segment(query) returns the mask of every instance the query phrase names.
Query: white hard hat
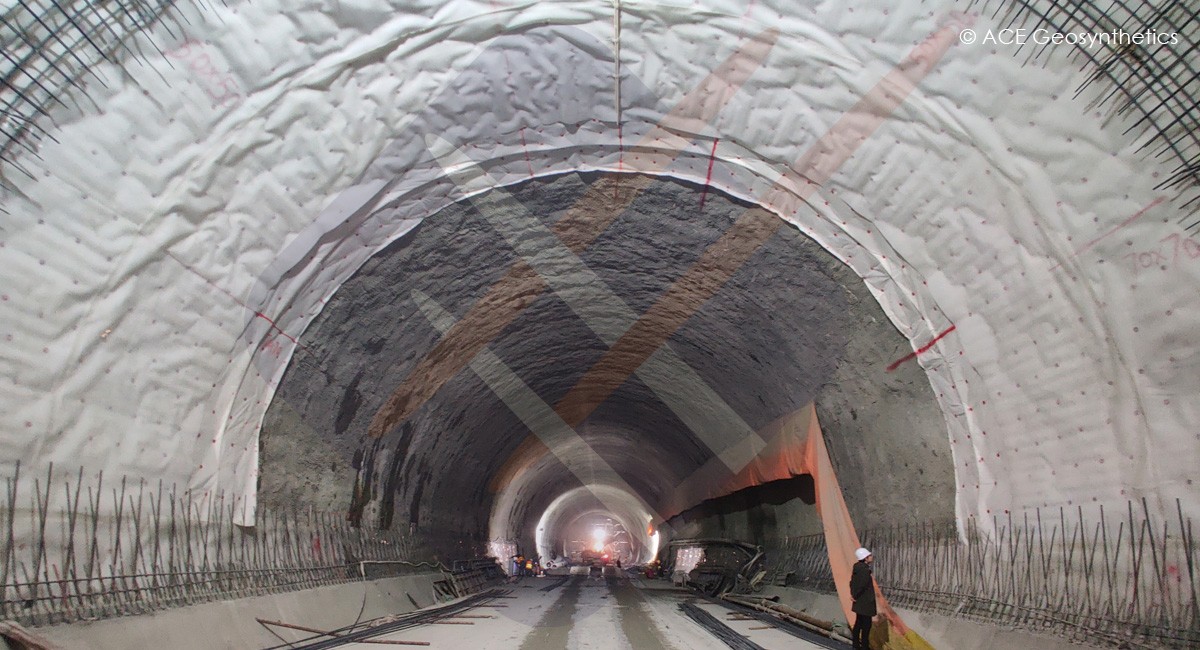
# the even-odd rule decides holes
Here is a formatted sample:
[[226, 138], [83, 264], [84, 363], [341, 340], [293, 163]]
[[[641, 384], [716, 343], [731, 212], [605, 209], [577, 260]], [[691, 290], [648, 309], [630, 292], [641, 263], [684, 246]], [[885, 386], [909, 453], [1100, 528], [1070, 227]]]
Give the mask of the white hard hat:
[[855, 556], [858, 561], [861, 561], [868, 557], [872, 555], [872, 554], [868, 549], [864, 548], [858, 548], [855, 552]]

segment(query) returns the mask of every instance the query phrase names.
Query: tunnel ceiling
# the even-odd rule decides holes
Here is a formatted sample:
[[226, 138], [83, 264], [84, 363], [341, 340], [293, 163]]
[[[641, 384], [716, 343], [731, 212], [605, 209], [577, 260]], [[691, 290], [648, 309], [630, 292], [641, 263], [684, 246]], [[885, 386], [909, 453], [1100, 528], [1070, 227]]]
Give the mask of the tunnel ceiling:
[[[259, 494], [279, 503], [285, 483], [312, 503], [460, 534], [486, 526], [482, 506], [454, 512], [430, 504], [437, 494], [478, 504], [497, 493], [523, 522], [568, 480], [547, 460], [529, 458], [514, 402], [568, 398], [568, 414], [620, 471], [609, 477], [655, 499], [705, 456], [683, 431], [735, 418], [751, 429], [814, 399], [852, 510], [885, 519], [907, 495], [948, 484], [959, 521], [1026, 509], [1145, 499], [1150, 509], [1200, 516], [1192, 459], [1200, 455], [1200, 344], [1194, 286], [1200, 277], [1195, 215], [1198, 20], [1187, 3], [998, 2], [985, 11], [970, 3], [716, 1], [697, 7], [663, 2], [276, 3], [270, 2], [180, 3], [119, 30], [39, 15], [26, 3], [5, 9], [9, 60], [0, 184], [0, 330], [4, 423], [0, 454], [32, 472], [63, 466], [235, 495], [251, 511]], [[582, 322], [562, 291], [491, 293], [494, 279], [549, 240], [565, 217], [563, 243], [637, 314], [649, 307], [671, 322], [681, 296], [705, 300], [670, 336], [670, 348], [714, 390], [702, 412], [664, 409], [644, 377], [626, 378], [594, 405], [570, 388], [596, 358], [620, 361], [613, 318], [594, 314], [604, 335]], [[995, 39], [1003, 27], [1102, 32], [1117, 24], [1169, 35], [1166, 42], [1019, 49]], [[663, 288], [688, 261], [731, 277], [727, 285]], [[495, 342], [477, 370], [466, 333]], [[635, 458], [624, 447], [636, 429], [656, 453]], [[511, 290], [543, 275], [519, 264]], [[529, 206], [488, 222], [486, 206]], [[562, 212], [581, 191], [593, 193], [576, 212]], [[290, 484], [269, 468], [289, 457]], [[56, 40], [51, 29], [91, 32]], [[945, 514], [918, 502], [919, 517]], [[356, 464], [367, 471], [351, 496]], [[538, 265], [572, 261], [550, 253]]]
[[[371, 485], [371, 500], [383, 504], [381, 517], [391, 517], [392, 506], [419, 522], [428, 518], [474, 516], [465, 522], [438, 522], [468, 531], [486, 516], [495, 480], [505, 466], [531, 464], [520, 478], [521, 504], [514, 526], [537, 517], [552, 500], [580, 483], [578, 478], [552, 456], [528, 446], [531, 430], [468, 368], [458, 374], [407, 419], [376, 439], [369, 434], [370, 422], [442, 337], [419, 308], [413, 292], [419, 291], [454, 315], [466, 312], [520, 257], [489, 224], [488, 218], [512, 219], [514, 205], [550, 227], [584, 197], [600, 176], [593, 172], [538, 179], [444, 209], [376, 255], [339, 289], [302, 337], [306, 353], [295, 357], [282, 381], [264, 429], [264, 484], [281, 502], [296, 497], [289, 457], [274, 463], [273, 441], [291, 434], [297, 420], [340, 458], [342, 494], [352, 494], [355, 481]], [[872, 302], [850, 310], [840, 262], [793, 227], [778, 230], [670, 339], [668, 346], [754, 430], [811, 403], [841, 362], [855, 322], [883, 316]], [[688, 183], [664, 179], [651, 182], [580, 257], [612, 294], [638, 314], [647, 312], [669, 284], [685, 274], [734, 221], [756, 207]], [[628, 368], [629, 377], [576, 428], [581, 438], [651, 505], [661, 509], [670, 491], [716, 454]], [[546, 404], [558, 404], [609, 349], [593, 330], [554, 292], [543, 293], [487, 345]], [[902, 341], [896, 331], [879, 343], [894, 350]], [[685, 407], [701, 412], [709, 408], [698, 395]], [[608, 176], [607, 183], [620, 185], [623, 176]]]

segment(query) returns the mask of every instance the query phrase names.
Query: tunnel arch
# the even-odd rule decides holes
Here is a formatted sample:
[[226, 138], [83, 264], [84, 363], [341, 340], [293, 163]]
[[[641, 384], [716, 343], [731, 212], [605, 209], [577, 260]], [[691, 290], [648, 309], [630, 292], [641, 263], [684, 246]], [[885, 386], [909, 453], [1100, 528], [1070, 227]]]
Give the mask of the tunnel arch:
[[[452, 86], [465, 61], [495, 43], [494, 55], [529, 53], [518, 39], [565, 42], [596, 80], [617, 71], [623, 104], [601, 83], [570, 96], [593, 100], [552, 106], [573, 119], [545, 119], [539, 104], [505, 104], [497, 139], [464, 137], [459, 143], [486, 145], [499, 188], [530, 176], [571, 170], [646, 171], [628, 146], [736, 47], [778, 25], [782, 34], [711, 126], [697, 125], [675, 176], [737, 193], [772, 180], [910, 50], [912, 36], [877, 27], [905, 22], [933, 34], [955, 5], [896, 10], [886, 22], [879, 7], [862, 6], [863, 23], [850, 25], [831, 7], [815, 6], [802, 18], [768, 2], [693, 15], [680, 7], [650, 4], [630, 13], [620, 70], [607, 47], [609, 7], [580, 2], [556, 21], [536, 6], [485, 12], [471, 2], [379, 19], [339, 13], [325, 40], [258, 50], [225, 23], [198, 16], [192, 45], [158, 34], [180, 66], [98, 66], [114, 83], [94, 109], [56, 111], [61, 142], [43, 142], [18, 193], [6, 192], [5, 207], [13, 216], [3, 256], [14, 282], [2, 305], [13, 343], [7, 457], [69, 464], [85, 449], [89, 466], [257, 496], [260, 427], [289, 360], [305, 357], [305, 330], [354, 269], [418, 223], [417, 214], [451, 186], [434, 162], [395, 154], [423, 149], [423, 136], [396, 143], [397, 123], [419, 113], [430, 88], [451, 88], [463, 97], [489, 99], [532, 88], [520, 78], [486, 86]], [[1120, 253], [1145, 254], [1172, 235], [1176, 212], [1117, 125], [1056, 94], [1079, 76], [1055, 57], [1040, 71], [977, 50], [955, 48], [865, 149], [821, 189], [811, 208], [824, 215], [812, 235], [840, 256], [849, 239], [869, 253], [852, 259], [909, 341], [941, 401], [956, 454], [958, 516], [967, 517], [1041, 505], [1196, 493], [1178, 459], [1194, 457], [1195, 343], [1186, 339], [1196, 320], [1185, 290], [1197, 275], [1186, 254], [1166, 272], [1124, 267]], [[236, 105], [209, 106], [186, 53], [204, 48], [245, 91]], [[239, 26], [270, 23], [273, 10], [241, 6], [216, 10]], [[364, 206], [407, 191], [412, 204], [380, 203], [392, 226], [383, 230]], [[373, 101], [391, 73], [414, 88], [394, 101]], [[113, 431], [139, 431], [121, 445], [94, 444]], [[1036, 143], [1021, 133], [1035, 121], [1045, 130]]]
[[[562, 556], [558, 543], [562, 541], [561, 535], [570, 525], [589, 515], [601, 514], [615, 518], [632, 537], [636, 563], [647, 563], [654, 559], [657, 549], [651, 540], [652, 536], [648, 529], [652, 514], [644, 510], [640, 501], [616, 488], [605, 486], [581, 487], [562, 493], [552, 502], [538, 518], [535, 546], [539, 555], [548, 559]], [[618, 504], [625, 507], [615, 512], [605, 504]], [[606, 492], [605, 497], [602, 501], [597, 497]]]
[[[827, 231], [813, 234], [831, 243], [848, 234], [845, 229], [850, 223], [858, 226], [856, 235], [866, 240], [867, 259], [872, 262], [861, 273], [866, 277], [883, 281], [878, 295], [894, 322], [902, 323], [907, 316], [910, 335], [913, 339], [944, 345], [953, 342], [958, 335], [949, 319], [930, 315], [938, 313], [937, 300], [925, 294], [928, 280], [921, 277], [903, 277], [911, 268], [903, 265], [903, 255], [896, 253], [882, 236], [883, 229], [873, 230], [870, 226], [871, 217], [863, 217], [860, 211], [835, 199], [830, 202], [835, 212], [824, 220]], [[967, 447], [977, 447], [988, 432], [970, 416], [976, 407], [963, 407], [971, 400], [965, 390], [971, 381], [972, 371], [957, 369], [954, 364], [927, 363], [930, 372], [947, 373], [934, 380], [939, 399], [947, 400], [944, 406], [952, 432], [952, 440]], [[505, 179], [527, 177], [526, 167], [532, 166], [542, 170], [553, 166], [555, 154], [540, 151], [537, 142], [545, 134], [537, 129], [509, 133], [507, 147], [499, 147], [483, 156], [483, 165], [492, 165], [488, 171], [500, 179], [497, 185], [502, 185]], [[974, 462], [967, 460], [962, 465], [959, 490], [977, 491], [978, 498], [988, 499], [1001, 484], [993, 471], [978, 466], [980, 462], [986, 463], [989, 457], [985, 452]], [[608, 125], [599, 142], [588, 144], [610, 160], [617, 158], [624, 169], [636, 169], [637, 157], [632, 161], [622, 155], [624, 149], [620, 138], [613, 140], [614, 127]], [[719, 140], [707, 159], [721, 161], [727, 169], [753, 164], [756, 156], [743, 150], [726, 155]], [[701, 169], [706, 167], [703, 148], [694, 146], [685, 155], [694, 162], [679, 176], [699, 180]], [[960, 493], [960, 517], [992, 509], [977, 505], [976, 498], [963, 501]], [[631, 120], [623, 126], [625, 134], [631, 137], [637, 133], [637, 123]], [[1002, 195], [1014, 196], [1017, 188], [1011, 186], [998, 192]], [[1110, 367], [1121, 377], [1121, 363], [1113, 363]], [[731, 182], [725, 189], [735, 193], [740, 188]], [[774, 174], [769, 170], [760, 172], [760, 178], [769, 178]], [[845, 253], [847, 261], [854, 261], [855, 253]], [[1041, 474], [1041, 469], [1028, 468], [1030, 474]], [[833, 195], [827, 194], [822, 198], [833, 199]], [[798, 180], [796, 185], [802, 188], [804, 183]], [[900, 262], [901, 270], [896, 270], [896, 262]], [[1126, 383], [1132, 380], [1125, 374]]]
[[[292, 409], [316, 432], [344, 420], [347, 403], [357, 411], [320, 444], [340, 446], [344, 459], [361, 438], [367, 446], [353, 452], [362, 462], [355, 475], [322, 478], [319, 484], [369, 485], [363, 521], [375, 525], [395, 509], [421, 530], [443, 527], [463, 535], [486, 536], [494, 548], [548, 549], [535, 533], [536, 522], [588, 477], [573, 474], [560, 460], [592, 452], [618, 470], [621, 486], [594, 479], [627, 508], [631, 498], [660, 525], [682, 507], [673, 491], [711, 458], [710, 451], [635, 378], [577, 429], [581, 437], [548, 452], [466, 366], [393, 434], [374, 439], [364, 433], [393, 386], [410, 376], [438, 339], [406, 293], [419, 290], [459, 317], [498, 275], [493, 268], [516, 258], [480, 213], [501, 210], [516, 219], [506, 197], [550, 224], [565, 220], [577, 198], [640, 182], [638, 198], [581, 257], [608, 287], [640, 312], [739, 216], [752, 210], [777, 230], [711, 301], [704, 303], [672, 346], [761, 434], [776, 417], [811, 403], [839, 366], [850, 319], [863, 318], [883, 327], [871, 342], [890, 351], [904, 344], [858, 276], [818, 244], [774, 215], [714, 188], [663, 176], [586, 172], [536, 178], [450, 205], [371, 260], [333, 296], [305, 336], [309, 353], [293, 361], [264, 430], [264, 476], [278, 477], [261, 485], [268, 503], [308, 493], [284, 471], [295, 462], [273, 451], [298, 432], [278, 415]], [[563, 302], [548, 293], [487, 344], [547, 402], [554, 403], [603, 348]], [[903, 428], [912, 443], [941, 450], [940, 466], [920, 488], [893, 489], [940, 517], [952, 517], [949, 449], [928, 380], [914, 364], [897, 388], [907, 407], [925, 414]], [[365, 368], [394, 367], [395, 382], [377, 382], [372, 395], [359, 380]], [[755, 379], [745, 391], [728, 383], [713, 363], [740, 377], [769, 376], [787, 389]], [[474, 522], [448, 520], [438, 512], [475, 512]], [[703, 217], [678, 207], [705, 201]], [[667, 231], [677, 240], [667, 246], [654, 238]], [[708, 406], [695, 400], [687, 407], [705, 413]], [[872, 500], [888, 490], [870, 489]], [[888, 509], [874, 504], [873, 516]]]

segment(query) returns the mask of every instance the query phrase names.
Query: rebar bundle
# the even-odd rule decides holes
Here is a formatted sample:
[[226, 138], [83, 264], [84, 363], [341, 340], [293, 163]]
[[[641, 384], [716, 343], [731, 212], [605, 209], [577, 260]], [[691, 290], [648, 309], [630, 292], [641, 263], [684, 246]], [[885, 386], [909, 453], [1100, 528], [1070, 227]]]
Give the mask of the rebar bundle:
[[337, 636], [330, 638], [317, 638], [299, 641], [266, 649], [268, 650], [280, 650], [285, 647], [300, 650], [324, 650], [365, 641], [396, 632], [451, 619], [456, 615], [488, 603], [489, 601], [507, 596], [512, 590], [500, 589], [491, 589], [476, 594], [457, 602], [430, 609], [419, 610], [408, 614], [394, 617], [386, 622], [376, 624], [366, 623], [336, 630]]
[[686, 615], [707, 631], [735, 650], [765, 650], [763, 647], [735, 631], [708, 612], [690, 602], [679, 603], [678, 608]]

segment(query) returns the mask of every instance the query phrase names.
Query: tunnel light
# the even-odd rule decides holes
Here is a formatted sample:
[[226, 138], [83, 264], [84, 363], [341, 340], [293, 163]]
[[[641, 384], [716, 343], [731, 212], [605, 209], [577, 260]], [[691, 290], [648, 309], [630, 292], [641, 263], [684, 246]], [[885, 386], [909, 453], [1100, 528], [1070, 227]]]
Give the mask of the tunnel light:
[[604, 550], [605, 542], [607, 538], [607, 532], [602, 528], [595, 528], [593, 531], [593, 550], [598, 553], [602, 552]]

